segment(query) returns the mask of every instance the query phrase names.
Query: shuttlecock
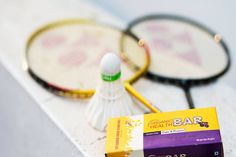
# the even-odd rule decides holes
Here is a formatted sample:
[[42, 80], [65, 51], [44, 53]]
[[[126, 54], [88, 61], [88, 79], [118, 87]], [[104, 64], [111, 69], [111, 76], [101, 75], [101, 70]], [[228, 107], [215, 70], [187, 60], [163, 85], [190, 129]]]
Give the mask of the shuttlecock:
[[86, 114], [87, 116], [88, 122], [95, 128], [101, 131], [104, 131], [108, 122], [109, 118], [114, 117], [130, 115], [134, 114], [134, 105], [132, 101], [130, 96], [125, 89], [120, 78], [121, 74], [120, 63], [121, 65], [120, 60], [118, 56], [113, 53], [108, 53], [103, 56], [103, 57], [100, 64], [101, 72], [101, 78], [99, 83], [96, 89], [96, 92], [92, 98], [88, 106]]

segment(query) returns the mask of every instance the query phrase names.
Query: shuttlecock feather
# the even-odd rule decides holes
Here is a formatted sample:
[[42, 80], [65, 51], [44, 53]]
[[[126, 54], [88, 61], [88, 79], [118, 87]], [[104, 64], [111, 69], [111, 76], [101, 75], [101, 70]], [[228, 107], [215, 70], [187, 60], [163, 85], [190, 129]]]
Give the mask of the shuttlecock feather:
[[108, 53], [103, 56], [100, 66], [101, 70], [101, 78], [99, 83], [96, 89], [96, 92], [92, 98], [87, 109], [87, 113], [86, 113], [88, 121], [93, 127], [101, 131], [104, 131], [108, 122], [109, 118], [114, 117], [130, 115], [134, 114], [134, 108], [133, 103], [130, 97], [130, 96], [125, 89], [120, 78], [121, 74], [120, 63], [121, 65], [120, 60], [118, 56], [113, 53]]

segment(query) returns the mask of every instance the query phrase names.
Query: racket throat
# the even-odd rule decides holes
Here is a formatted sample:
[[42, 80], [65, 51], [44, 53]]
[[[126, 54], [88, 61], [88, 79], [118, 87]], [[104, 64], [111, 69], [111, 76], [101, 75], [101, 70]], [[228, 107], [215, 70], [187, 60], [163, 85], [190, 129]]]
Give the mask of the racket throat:
[[190, 89], [190, 86], [186, 85], [182, 86], [182, 88], [184, 91], [188, 105], [190, 109], [194, 109], [195, 107], [192, 97]]

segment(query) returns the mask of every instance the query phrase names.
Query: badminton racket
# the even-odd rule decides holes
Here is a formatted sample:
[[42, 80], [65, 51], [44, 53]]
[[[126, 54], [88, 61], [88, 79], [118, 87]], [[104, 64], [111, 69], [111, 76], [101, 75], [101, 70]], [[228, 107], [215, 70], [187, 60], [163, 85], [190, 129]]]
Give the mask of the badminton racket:
[[[159, 111], [155, 108], [131, 86], [135, 82], [145, 73], [150, 63], [150, 58], [148, 49], [146, 45], [139, 46], [138, 42], [139, 40], [136, 36], [131, 33], [127, 34], [116, 28], [107, 25], [95, 23], [89, 20], [77, 19], [71, 19], [67, 20], [63, 20], [48, 24], [42, 27], [33, 33], [26, 44], [26, 59], [27, 71], [34, 80], [44, 88], [53, 93], [60, 96], [72, 98], [81, 98], [79, 99], [90, 98], [95, 93], [96, 81], [99, 76], [99, 64], [100, 60], [104, 54], [111, 51], [116, 52], [120, 55], [123, 61], [121, 66], [122, 74], [122, 80], [125, 80], [124, 85], [127, 90], [153, 112], [157, 112]], [[120, 53], [120, 40], [121, 36], [126, 44], [124, 52]], [[128, 60], [132, 58], [136, 55], [136, 59]], [[135, 69], [134, 65], [140, 67]]]
[[140, 38], [144, 39], [150, 48], [151, 62], [150, 66], [146, 75], [146, 77], [152, 80], [175, 85], [182, 88], [184, 91], [190, 108], [194, 108], [194, 103], [191, 95], [190, 88], [195, 86], [204, 85], [215, 81], [226, 73], [230, 66], [230, 58], [229, 51], [221, 35], [214, 32], [205, 26], [195, 21], [183, 17], [172, 15], [148, 15], [150, 16], [141, 17], [131, 22], [127, 28], [127, 32], [130, 32]]

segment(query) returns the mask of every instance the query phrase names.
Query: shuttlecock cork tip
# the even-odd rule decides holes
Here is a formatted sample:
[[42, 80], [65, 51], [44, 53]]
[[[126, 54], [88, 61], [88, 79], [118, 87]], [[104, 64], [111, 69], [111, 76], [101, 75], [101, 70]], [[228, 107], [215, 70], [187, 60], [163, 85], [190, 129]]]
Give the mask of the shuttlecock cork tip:
[[120, 72], [120, 66], [121, 62], [119, 58], [115, 53], [109, 52], [110, 53], [106, 53], [103, 57], [101, 61], [100, 68], [101, 66], [101, 71], [102, 79], [105, 81], [114, 81], [120, 78], [121, 73]]

